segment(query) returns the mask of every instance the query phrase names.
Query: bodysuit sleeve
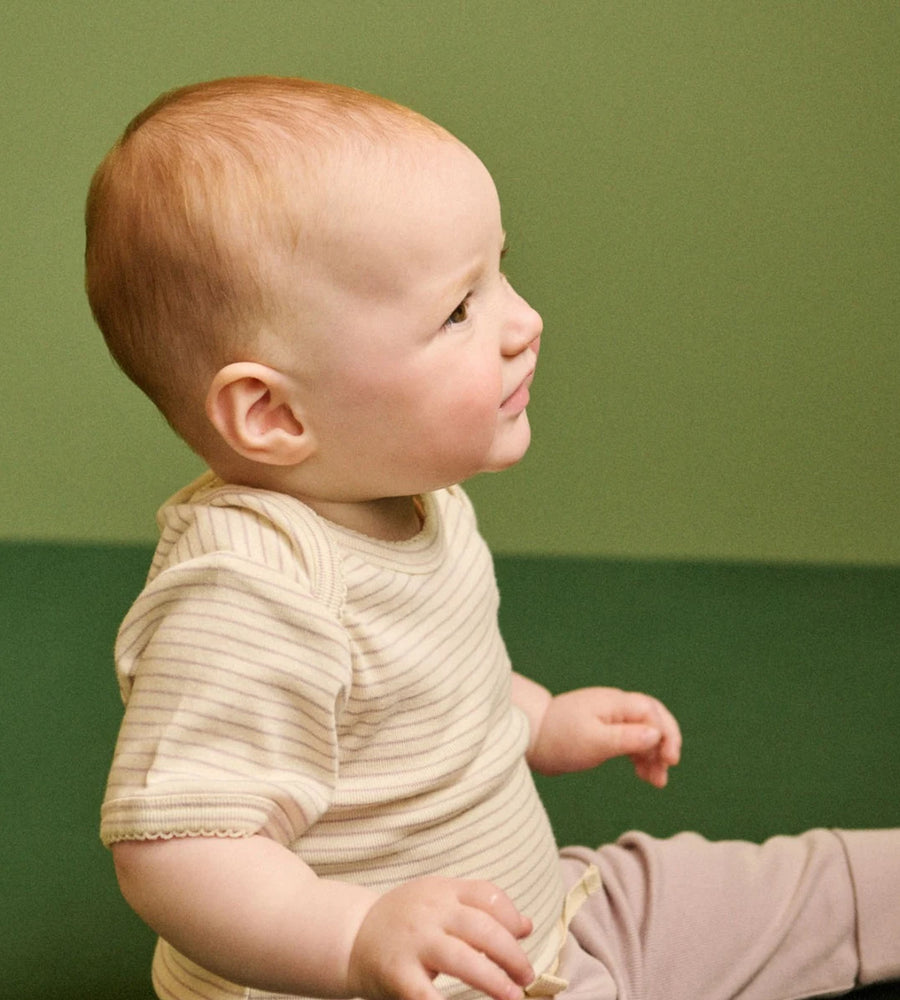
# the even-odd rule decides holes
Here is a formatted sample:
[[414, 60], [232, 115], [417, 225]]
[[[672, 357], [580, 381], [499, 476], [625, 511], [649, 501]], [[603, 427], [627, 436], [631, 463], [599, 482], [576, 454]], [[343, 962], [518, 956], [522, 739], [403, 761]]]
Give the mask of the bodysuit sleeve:
[[338, 769], [338, 731], [351, 680], [349, 647], [336, 613], [300, 582], [234, 553], [217, 553], [181, 563], [157, 575], [135, 604], [122, 626], [117, 644], [117, 669], [126, 706], [102, 812], [101, 835], [104, 842], [206, 835], [238, 837], [262, 833], [289, 846], [325, 812], [332, 798]]

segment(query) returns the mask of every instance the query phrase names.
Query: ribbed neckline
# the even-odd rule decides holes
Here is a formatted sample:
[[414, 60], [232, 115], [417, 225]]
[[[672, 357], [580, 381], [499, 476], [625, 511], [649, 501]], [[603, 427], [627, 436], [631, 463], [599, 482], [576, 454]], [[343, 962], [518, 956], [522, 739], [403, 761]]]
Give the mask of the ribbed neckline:
[[367, 561], [386, 567], [411, 573], [425, 573], [433, 571], [442, 561], [444, 546], [444, 531], [440, 509], [433, 494], [425, 494], [420, 497], [424, 513], [424, 523], [420, 531], [409, 540], [391, 541], [375, 538], [331, 522], [324, 518], [318, 518], [331, 535], [340, 549], [361, 556]]
[[420, 531], [409, 540], [391, 541], [376, 538], [332, 522], [299, 500], [287, 494], [236, 485], [223, 481], [213, 472], [209, 471], [173, 497], [173, 501], [188, 499], [201, 502], [216, 494], [227, 496], [232, 490], [239, 494], [278, 497], [281, 506], [295, 507], [307, 521], [318, 525], [339, 552], [346, 555], [351, 553], [380, 566], [409, 573], [432, 573], [442, 562], [445, 546], [444, 516], [435, 494], [422, 494], [420, 498], [424, 514], [424, 522]]

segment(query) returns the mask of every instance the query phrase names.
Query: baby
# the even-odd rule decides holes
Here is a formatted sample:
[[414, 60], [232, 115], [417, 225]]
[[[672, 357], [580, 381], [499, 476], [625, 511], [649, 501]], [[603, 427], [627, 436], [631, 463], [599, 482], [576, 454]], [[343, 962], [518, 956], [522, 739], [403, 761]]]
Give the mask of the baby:
[[87, 207], [87, 288], [92, 307], [114, 358], [212, 470], [161, 509], [161, 538], [145, 589], [123, 623], [115, 652], [126, 709], [104, 803], [101, 828], [126, 899], [160, 936], [152, 972], [159, 997], [257, 998], [275, 995], [436, 1000], [443, 997], [591, 996], [775, 997], [837, 991], [900, 973], [900, 831], [813, 832], [764, 844], [710, 844], [691, 834], [660, 843], [637, 833], [603, 849], [558, 851], [529, 773], [587, 769], [621, 753], [632, 757], [638, 776], [661, 788], [681, 752], [679, 726], [661, 702], [642, 694], [593, 687], [557, 696], [512, 671], [498, 629], [494, 570], [459, 482], [518, 463], [530, 444], [527, 406], [543, 328], [538, 314], [515, 292], [501, 270], [505, 238], [495, 186], [479, 158], [446, 131], [408, 109], [355, 90], [294, 79], [244, 78], [191, 86], [163, 96], [134, 120], [94, 176]]

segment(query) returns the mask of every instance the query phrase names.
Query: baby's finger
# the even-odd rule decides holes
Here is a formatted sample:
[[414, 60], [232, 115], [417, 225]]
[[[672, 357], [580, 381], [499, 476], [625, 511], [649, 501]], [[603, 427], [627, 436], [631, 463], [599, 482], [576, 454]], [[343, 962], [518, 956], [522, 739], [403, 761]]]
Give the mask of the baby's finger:
[[532, 922], [518, 911], [506, 894], [491, 883], [484, 881], [469, 881], [461, 884], [458, 897], [463, 906], [455, 911], [445, 927], [448, 932], [486, 957], [514, 983], [521, 987], [527, 986], [535, 976], [528, 957], [517, 940], [531, 934]]
[[605, 724], [603, 734], [603, 740], [607, 747], [608, 754], [612, 756], [642, 754], [650, 754], [658, 745], [663, 737], [660, 729], [653, 726], [640, 723]]
[[448, 936], [441, 941], [440, 953], [433, 956], [433, 967], [461, 981], [476, 990], [496, 1000], [521, 1000], [524, 994], [524, 988], [533, 977], [522, 983], [515, 982], [505, 970], [478, 946], [473, 945], [455, 936]]
[[531, 933], [532, 927], [530, 919], [519, 912], [507, 895], [491, 882], [480, 880], [469, 880], [461, 883], [458, 895], [460, 902], [467, 906], [483, 911], [502, 925], [516, 938], [522, 938]]
[[652, 753], [644, 754], [631, 755], [636, 775], [641, 779], [658, 788], [664, 788], [668, 782], [668, 764], [661, 762], [655, 749]]
[[659, 748], [659, 754], [662, 761], [669, 765], [676, 765], [680, 759], [682, 740], [680, 728], [673, 714], [661, 702], [657, 702], [662, 738]]

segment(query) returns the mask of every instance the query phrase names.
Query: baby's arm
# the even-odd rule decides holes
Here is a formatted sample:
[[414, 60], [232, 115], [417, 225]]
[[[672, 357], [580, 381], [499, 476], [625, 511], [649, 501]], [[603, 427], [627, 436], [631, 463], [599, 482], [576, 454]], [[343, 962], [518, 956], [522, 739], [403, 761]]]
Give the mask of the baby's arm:
[[122, 893], [138, 914], [173, 947], [204, 968], [227, 979], [263, 990], [323, 997], [368, 997], [377, 1000], [442, 1000], [431, 981], [439, 971], [453, 975], [497, 1000], [517, 1000], [534, 974], [517, 940], [529, 934], [532, 927], [500, 890], [485, 882], [431, 878], [415, 880], [382, 895], [361, 887], [320, 879], [294, 854], [268, 838], [257, 836], [239, 839], [206, 837], [120, 842], [112, 847]]
[[664, 787], [668, 779], [668, 768], [678, 763], [681, 749], [681, 734], [677, 722], [662, 703], [648, 695], [611, 688], [592, 687], [565, 693], [554, 697], [543, 687], [523, 676], [513, 674], [513, 701], [529, 718], [531, 734], [527, 756], [529, 766], [542, 774], [556, 774], [592, 768], [615, 756], [629, 755], [639, 777], [658, 787]]

